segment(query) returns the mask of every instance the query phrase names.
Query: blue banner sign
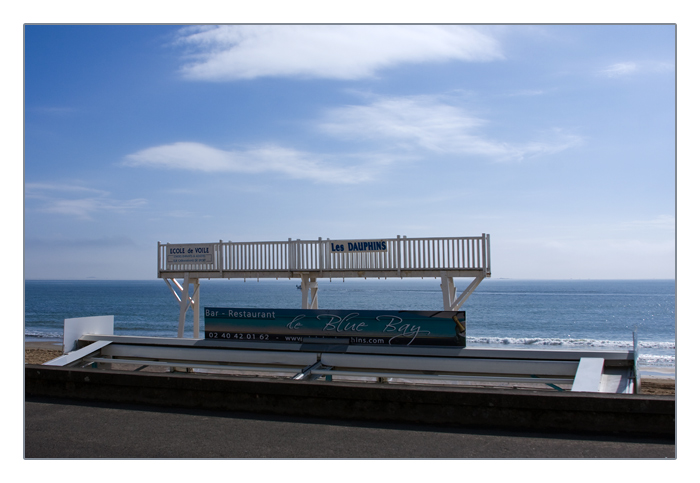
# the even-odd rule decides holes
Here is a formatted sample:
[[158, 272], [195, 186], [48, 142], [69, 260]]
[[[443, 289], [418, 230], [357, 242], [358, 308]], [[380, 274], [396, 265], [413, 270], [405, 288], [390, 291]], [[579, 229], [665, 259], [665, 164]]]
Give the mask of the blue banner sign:
[[465, 346], [466, 319], [464, 311], [340, 310], [284, 309], [237, 308], [204, 308], [206, 338], [224, 340], [303, 342], [311, 338], [323, 338], [332, 342], [355, 345], [418, 346]]
[[330, 245], [331, 253], [352, 253], [375, 252], [386, 252], [388, 245], [386, 240], [354, 240], [352, 241], [330, 241]]

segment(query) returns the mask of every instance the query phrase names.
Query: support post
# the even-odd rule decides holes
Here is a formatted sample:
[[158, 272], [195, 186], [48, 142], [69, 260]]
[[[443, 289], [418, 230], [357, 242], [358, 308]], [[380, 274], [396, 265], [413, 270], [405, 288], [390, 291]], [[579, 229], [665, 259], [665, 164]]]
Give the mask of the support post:
[[308, 277], [305, 273], [300, 275], [301, 281], [301, 290], [302, 300], [301, 309], [308, 309], [308, 292], [309, 288], [308, 283]]
[[443, 302], [444, 310], [448, 311], [451, 310], [455, 300], [456, 290], [453, 277], [448, 277], [444, 270], [441, 274], [441, 287], [443, 295]]
[[311, 309], [318, 309], [318, 284], [315, 278], [311, 278], [309, 283], [310, 287], [310, 295], [311, 299], [310, 306]]
[[191, 299], [192, 303], [191, 304], [193, 312], [193, 338], [198, 339], [200, 336], [200, 306], [199, 287], [200, 289], [199, 279], [195, 278], [196, 279], [192, 279], [193, 289], [193, 295]]
[[311, 277], [307, 274], [301, 274], [302, 309], [318, 309], [318, 285], [316, 279]]
[[189, 272], [184, 273], [184, 279], [182, 289], [182, 293], [180, 299], [180, 308], [178, 329], [178, 333], [177, 338], [184, 338], [184, 329], [186, 314], [187, 310], [189, 306]]
[[[189, 279], [189, 273], [186, 271], [182, 286], [176, 279], [164, 279], [175, 297], [178, 301], [180, 308], [178, 327], [178, 338], [184, 337], [184, 328], [186, 313], [191, 305], [193, 312], [194, 331], [193, 338], [199, 338], [200, 330], [200, 318], [199, 309], [200, 305], [199, 298], [199, 290], [200, 286], [198, 278]], [[189, 285], [191, 282], [193, 286], [193, 295], [189, 297]], [[171, 285], [171, 281], [176, 286], [177, 290]]]
[[641, 377], [638, 364], [639, 352], [637, 334], [637, 329], [636, 325], [633, 334], [633, 365], [634, 387], [634, 394], [641, 394]]

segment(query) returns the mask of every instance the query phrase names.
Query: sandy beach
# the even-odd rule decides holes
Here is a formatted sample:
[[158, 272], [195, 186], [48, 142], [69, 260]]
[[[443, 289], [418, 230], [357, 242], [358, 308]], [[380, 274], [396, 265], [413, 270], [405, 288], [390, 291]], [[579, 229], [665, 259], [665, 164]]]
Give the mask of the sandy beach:
[[25, 364], [42, 364], [46, 362], [62, 355], [62, 342], [29, 341], [25, 341]]
[[[655, 368], [654, 371], [642, 371], [642, 394], [665, 395], [675, 395], [675, 381], [672, 369], [659, 369]], [[42, 364], [46, 362], [62, 355], [62, 342], [36, 341], [27, 341], [25, 344], [25, 364]]]

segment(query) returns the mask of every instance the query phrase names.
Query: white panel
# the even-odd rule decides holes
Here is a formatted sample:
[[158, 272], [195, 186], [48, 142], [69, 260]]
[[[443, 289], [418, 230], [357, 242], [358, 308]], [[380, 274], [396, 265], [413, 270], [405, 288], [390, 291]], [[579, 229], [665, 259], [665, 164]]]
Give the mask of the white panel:
[[89, 334], [104, 335], [114, 335], [114, 315], [106, 315], [104, 316], [99, 316], [76, 318], [64, 319], [64, 327], [63, 350], [64, 354], [75, 350], [77, 340], [83, 335]]
[[599, 392], [602, 374], [605, 360], [602, 358], [581, 358], [571, 391], [574, 392]]
[[601, 377], [599, 392], [612, 393], [633, 393], [634, 385], [634, 378], [632, 369], [628, 367], [606, 367]]
[[267, 364], [298, 365], [304, 367], [316, 362], [317, 358], [315, 353], [256, 350], [210, 349], [186, 347], [164, 347], [115, 344], [104, 350], [102, 354], [106, 356], [156, 359], [203, 362], [213, 362]]
[[99, 351], [113, 342], [109, 341], [98, 341], [93, 343], [76, 351], [74, 351], [47, 362], [43, 365], [60, 366], [65, 366], [96, 352]]
[[574, 361], [531, 361], [486, 359], [418, 357], [402, 356], [385, 356], [352, 354], [322, 353], [321, 360], [324, 366], [363, 369], [398, 370], [476, 373], [496, 373], [505, 374], [574, 376], [578, 364]]

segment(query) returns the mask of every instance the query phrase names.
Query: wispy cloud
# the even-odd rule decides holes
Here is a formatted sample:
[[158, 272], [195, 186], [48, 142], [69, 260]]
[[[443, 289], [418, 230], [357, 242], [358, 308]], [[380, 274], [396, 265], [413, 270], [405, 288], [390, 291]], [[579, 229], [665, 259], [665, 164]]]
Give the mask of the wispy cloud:
[[673, 71], [675, 67], [673, 63], [653, 61], [628, 61], [612, 64], [599, 71], [598, 74], [609, 78], [620, 78], [645, 73], [657, 73]]
[[230, 26], [187, 27], [180, 30], [174, 45], [185, 47], [187, 63], [180, 70], [185, 77], [193, 80], [226, 81], [272, 76], [342, 79], [356, 79], [374, 76], [378, 70], [404, 63], [459, 61], [490, 61], [503, 58], [499, 43], [481, 29], [465, 26], [406, 25], [244, 25]]
[[137, 244], [130, 237], [122, 236], [105, 236], [97, 238], [81, 239], [59, 238], [27, 238], [25, 241], [25, 246], [44, 247], [65, 247], [76, 248], [101, 247], [99, 248], [110, 247], [133, 246]]
[[75, 193], [80, 193], [104, 196], [109, 193], [106, 191], [79, 185], [56, 183], [25, 183], [25, 194], [27, 197], [38, 198], [46, 197], [47, 194], [52, 192]]
[[510, 97], [524, 97], [539, 96], [544, 94], [545, 92], [544, 90], [530, 89], [521, 89], [523, 90], [512, 91], [505, 94], [505, 96]]
[[[374, 177], [378, 168], [388, 160], [376, 160], [367, 159], [341, 166], [331, 162], [324, 156], [271, 145], [242, 150], [224, 150], [193, 142], [178, 142], [173, 144], [151, 147], [127, 156], [123, 164], [127, 166], [176, 169], [209, 173], [276, 173], [289, 178], [311, 180], [317, 182], [348, 184], [366, 181]], [[352, 156], [344, 156], [343, 162]]]
[[626, 76], [631, 74], [639, 70], [638, 65], [634, 62], [623, 62], [619, 63], [613, 64], [600, 71], [601, 75], [612, 78]]
[[26, 183], [25, 188], [25, 199], [36, 200], [39, 204], [38, 211], [69, 216], [85, 220], [91, 220], [94, 215], [105, 212], [125, 214], [147, 203], [145, 199], [118, 200], [113, 198], [107, 191], [76, 185], [44, 183]]
[[671, 230], [675, 230], [676, 220], [673, 215], [658, 215], [656, 217], [644, 220], [635, 220], [622, 223], [622, 226], [634, 228], [653, 228]]
[[536, 141], [525, 143], [512, 143], [488, 138], [479, 130], [489, 122], [471, 114], [465, 110], [433, 96], [415, 96], [411, 97], [381, 98], [368, 105], [354, 105], [330, 110], [319, 124], [319, 128], [326, 133], [347, 139], [371, 140], [383, 143], [391, 143], [395, 148], [407, 150], [421, 149], [434, 153], [481, 156], [497, 161], [517, 161], [529, 156], [558, 152], [580, 143], [580, 138], [555, 129], [550, 132], [546, 141]]
[[[275, 174], [287, 178], [334, 184], [352, 184], [374, 180], [393, 162], [410, 160], [415, 162], [441, 155], [479, 156], [495, 161], [519, 161], [533, 156], [555, 153], [580, 144], [582, 138], [554, 128], [545, 133], [546, 140], [523, 143], [511, 143], [487, 138], [479, 130], [489, 122], [470, 114], [463, 109], [442, 100], [437, 96], [414, 96], [414, 97], [380, 98], [366, 105], [354, 105], [328, 110], [315, 125], [321, 132], [335, 137], [362, 142], [361, 150], [332, 156], [269, 144], [241, 149], [223, 149], [196, 142], [179, 142], [151, 147], [125, 156], [123, 166], [181, 170], [205, 173]], [[374, 151], [368, 151], [368, 143]]]

